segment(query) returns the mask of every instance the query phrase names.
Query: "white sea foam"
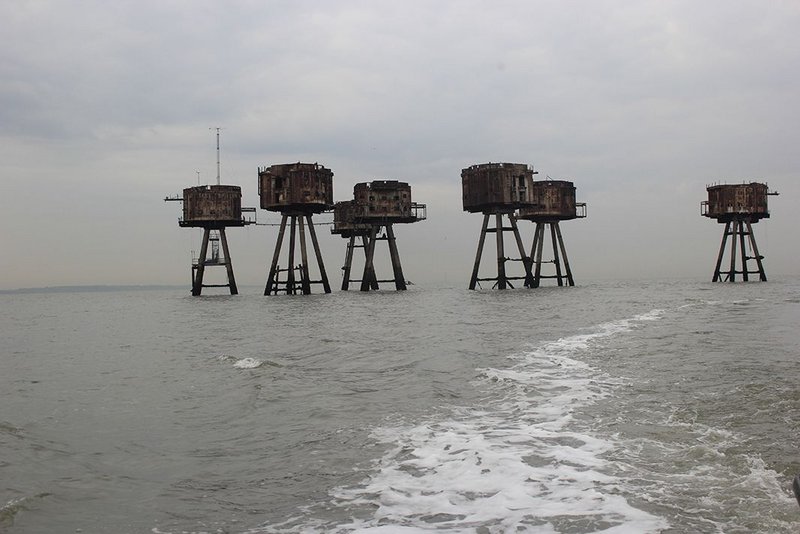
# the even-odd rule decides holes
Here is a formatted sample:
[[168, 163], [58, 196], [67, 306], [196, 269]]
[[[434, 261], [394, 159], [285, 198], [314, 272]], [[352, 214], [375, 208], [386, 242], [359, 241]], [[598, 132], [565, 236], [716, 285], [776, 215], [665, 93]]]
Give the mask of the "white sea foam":
[[257, 368], [262, 366], [264, 362], [255, 358], [248, 357], [238, 360], [232, 365], [236, 368], [241, 369], [252, 369]]
[[[680, 429], [681, 434], [668, 440], [642, 438], [626, 442], [622, 445], [636, 461], [613, 466], [617, 470], [626, 472], [639, 483], [640, 498], [653, 502], [694, 523], [693, 529], [711, 532], [796, 532], [794, 503], [786, 485], [785, 476], [777, 472], [758, 455], [742, 454], [740, 448], [745, 438], [735, 432], [722, 428], [715, 428], [694, 422], [686, 423], [679, 418], [669, 417], [665, 424]], [[762, 516], [762, 512], [771, 503], [783, 503], [792, 513]]]
[[[340, 487], [333, 492], [334, 504], [350, 509], [375, 510], [369, 517], [333, 527], [326, 525], [324, 531], [347, 532], [474, 532], [479, 526], [489, 532], [508, 532], [520, 529], [533, 532], [596, 531], [611, 533], [656, 532], [669, 526], [665, 520], [631, 506], [619, 492], [620, 480], [606, 473], [609, 462], [603, 457], [618, 444], [591, 431], [591, 424], [575, 424], [575, 415], [583, 407], [611, 394], [614, 383], [580, 359], [581, 353], [601, 339], [630, 330], [637, 323], [659, 319], [661, 311], [656, 310], [633, 318], [599, 325], [590, 332], [559, 339], [513, 357], [516, 363], [505, 369], [481, 369], [477, 386], [487, 391], [487, 399], [481, 407], [460, 408], [421, 424], [393, 426], [374, 429], [374, 439], [390, 447], [364, 482], [356, 487]], [[307, 523], [302, 531], [320, 531], [319, 526]]]
[[227, 362], [232, 362], [233, 367], [239, 369], [253, 369], [261, 367], [265, 362], [256, 358], [249, 357], [239, 358], [229, 355], [223, 354], [217, 357], [220, 361]]

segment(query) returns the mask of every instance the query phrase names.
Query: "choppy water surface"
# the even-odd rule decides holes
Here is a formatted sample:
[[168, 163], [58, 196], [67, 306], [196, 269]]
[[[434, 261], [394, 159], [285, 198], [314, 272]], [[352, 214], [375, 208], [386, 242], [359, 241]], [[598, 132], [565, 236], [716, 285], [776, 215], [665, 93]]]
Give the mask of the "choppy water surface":
[[790, 491], [791, 477], [800, 470], [800, 372], [800, 280], [777, 279], [765, 284], [714, 284], [697, 281], [597, 283], [571, 288], [472, 292], [460, 289], [265, 297], [255, 287], [238, 296], [189, 297], [188, 291], [160, 291], [0, 295], [0, 362], [0, 532], [248, 532], [610, 532], [798, 532], [800, 509]]

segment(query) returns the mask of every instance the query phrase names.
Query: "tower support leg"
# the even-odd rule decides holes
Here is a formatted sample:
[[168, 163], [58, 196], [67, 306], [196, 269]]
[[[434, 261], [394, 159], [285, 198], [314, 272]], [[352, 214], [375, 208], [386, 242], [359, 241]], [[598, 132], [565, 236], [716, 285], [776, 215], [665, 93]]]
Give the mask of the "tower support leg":
[[742, 266], [742, 270], [741, 272], [743, 281], [749, 281], [748, 273], [746, 249], [745, 244], [745, 236], [744, 225], [743, 221], [737, 221], [739, 229], [740, 249], [740, 254]]
[[[309, 258], [306, 239], [306, 228], [310, 236], [321, 275], [321, 282], [326, 293], [331, 293], [330, 287], [324, 266], [311, 215], [300, 213], [283, 213], [278, 236], [269, 273], [264, 295], [278, 294], [279, 286], [284, 285], [280, 280], [280, 269], [278, 264], [286, 231], [287, 221], [290, 228], [288, 251], [288, 268], [286, 269], [287, 277], [285, 284], [285, 290], [286, 294], [295, 294], [299, 291], [303, 294], [310, 294], [312, 282], [310, 276]], [[301, 263], [295, 266], [295, 249], [299, 231], [299, 238]]]
[[[750, 281], [750, 274], [758, 273], [760, 281], [767, 281], [763, 263], [763, 256], [760, 255], [749, 218], [745, 217], [726, 222], [714, 272], [713, 282], [725, 281], [736, 282], [736, 273], [741, 273], [743, 282]], [[730, 250], [730, 268], [728, 272], [720, 271], [729, 237], [731, 241]], [[750, 271], [747, 260], [755, 260], [758, 270]], [[748, 256], [746, 248], [747, 241], [749, 241], [753, 256]], [[741, 271], [736, 270], [737, 257], [741, 259]]]
[[343, 277], [341, 289], [343, 291], [349, 290], [349, 286], [350, 280], [352, 263], [355, 245], [355, 235], [351, 235], [348, 240], [345, 257], [345, 262], [343, 268]]
[[531, 287], [533, 282], [533, 277], [531, 269], [531, 258], [526, 255], [516, 219], [513, 214], [509, 216], [509, 217], [515, 240], [525, 271], [525, 281], [524, 283], [525, 287]]
[[713, 277], [712, 282], [722, 281], [720, 270], [723, 259], [726, 246], [726, 242], [729, 234], [730, 227], [732, 223], [730, 221], [725, 223], [725, 229], [724, 229], [721, 243]]
[[193, 265], [193, 278], [192, 295], [197, 296], [201, 295], [203, 284], [206, 257], [211, 229], [209, 228], [205, 228], [196, 270]]
[[396, 290], [406, 290], [407, 288], [401, 264], [392, 224], [389, 223], [385, 225], [391, 259]]
[[[474, 290], [480, 281], [495, 281], [493, 288], [502, 289], [514, 288], [512, 280], [524, 280], [524, 285], [528, 287], [532, 284], [534, 279], [531, 270], [532, 263], [530, 257], [525, 252], [516, 219], [512, 213], [498, 210], [491, 213], [484, 212], [484, 217], [474, 264], [469, 286], [469, 290]], [[493, 231], [495, 235], [497, 278], [479, 278], [479, 273], [482, 255], [485, 244], [486, 234]], [[513, 232], [516, 245], [520, 255], [519, 259], [506, 257], [504, 234], [507, 230]], [[509, 276], [505, 264], [509, 261], [522, 261], [525, 276]], [[490, 218], [494, 214], [495, 228], [489, 228]], [[510, 226], [504, 227], [503, 216], [509, 217]]]
[[731, 244], [730, 265], [730, 269], [727, 281], [731, 282], [735, 282], [735, 273], [736, 275], [735, 267], [736, 263], [737, 243], [737, 239], [738, 221], [733, 221], [731, 228]]
[[558, 241], [556, 233], [556, 229], [553, 222], [547, 223], [550, 227], [551, 241], [553, 249], [553, 253], [554, 257], [553, 262], [555, 267], [557, 284], [559, 286], [563, 286], [563, 280], [558, 248]]
[[766, 282], [767, 280], [762, 260], [763, 258], [759, 253], [755, 238], [753, 231], [751, 222], [748, 220], [746, 222], [748, 230], [750, 243], [758, 268], [760, 281]]
[[490, 215], [488, 214], [484, 214], [484, 218], [482, 226], [474, 265], [469, 285], [469, 290], [474, 290], [476, 287], [478, 276], [482, 253], [484, 246], [488, 223]]
[[497, 266], [498, 274], [497, 287], [502, 290], [507, 288], [507, 279], [505, 267], [505, 260], [503, 233], [503, 222], [501, 213], [497, 213], [495, 216], [496, 220], [496, 228], [495, 228], [497, 248]]
[[[549, 221], [536, 221], [536, 225], [533, 242], [531, 247], [530, 258], [533, 272], [532, 277], [533, 281], [530, 287], [540, 287], [542, 278], [555, 278], [559, 286], [575, 286], [574, 281], [558, 219]], [[548, 225], [550, 230], [550, 236], [553, 252], [554, 276], [543, 276], [541, 272], [542, 263], [549, 263], [543, 260], [543, 249]]]
[[325, 294], [331, 293], [331, 289], [325, 268], [321, 252], [317, 238], [311, 215], [307, 213], [306, 217], [308, 224], [309, 231], [314, 249], [323, 288]]
[[566, 274], [567, 282], [570, 287], [575, 285], [567, 255], [566, 250], [561, 232], [559, 223], [555, 221], [554, 225], [560, 248]]
[[224, 227], [219, 230], [220, 237], [222, 244], [228, 279], [228, 283], [231, 295], [238, 295], [238, 289], [236, 284], [227, 240], [225, 228]]
[[286, 294], [296, 294], [295, 281], [295, 266], [294, 262], [295, 252], [295, 246], [297, 226], [297, 216], [291, 214], [290, 219], [290, 230], [288, 264], [286, 287]]
[[[374, 261], [373, 265], [369, 273], [370, 284], [371, 290], [379, 290], [379, 285], [374, 267]], [[366, 258], [366, 253], [368, 245], [368, 236], [364, 235], [366, 236], [362, 236], [362, 241], [363, 249], [365, 252], [365, 260]]]
[[308, 261], [305, 233], [305, 227], [303, 217], [298, 217], [301, 251], [301, 283], [302, 293], [306, 295], [311, 293], [310, 276], [309, 274]]
[[533, 256], [535, 265], [535, 271], [533, 277], [533, 287], [535, 288], [540, 286], [541, 276], [541, 270], [545, 225], [541, 222], [537, 222], [536, 225], [534, 238], [531, 255]]
[[365, 264], [361, 282], [360, 291], [369, 291], [371, 286], [371, 282], [374, 277], [374, 255], [377, 233], [380, 227], [379, 225], [371, 226], [369, 237], [367, 241]]
[[269, 273], [267, 283], [265, 288], [264, 295], [277, 294], [277, 285], [278, 263], [283, 240], [284, 238], [288, 216], [287, 214], [283, 214], [282, 217], [278, 236]]

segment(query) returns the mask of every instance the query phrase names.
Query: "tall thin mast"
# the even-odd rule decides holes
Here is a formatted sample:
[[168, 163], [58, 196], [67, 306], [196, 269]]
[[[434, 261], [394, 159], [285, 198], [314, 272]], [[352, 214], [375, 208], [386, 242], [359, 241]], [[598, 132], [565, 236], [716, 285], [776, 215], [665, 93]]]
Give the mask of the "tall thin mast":
[[219, 142], [220, 136], [220, 126], [215, 128], [208, 128], [216, 130], [216, 142], [217, 164], [217, 185], [220, 185], [220, 140]]

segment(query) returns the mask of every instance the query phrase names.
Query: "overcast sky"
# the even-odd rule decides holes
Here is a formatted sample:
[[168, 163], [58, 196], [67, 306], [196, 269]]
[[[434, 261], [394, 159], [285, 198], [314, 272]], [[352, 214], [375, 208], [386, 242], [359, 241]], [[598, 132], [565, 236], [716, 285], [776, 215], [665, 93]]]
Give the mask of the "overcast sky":
[[[467, 286], [483, 217], [462, 212], [460, 170], [489, 160], [533, 164], [542, 177], [575, 181], [579, 201], [588, 203], [588, 218], [561, 224], [576, 282], [605, 278], [689, 277], [710, 281], [723, 226], [700, 216], [699, 206], [712, 182], [766, 181], [781, 196], [769, 198], [772, 217], [754, 226], [769, 277], [800, 274], [800, 246], [794, 209], [800, 196], [798, 134], [800, 119], [800, 4], [796, 1], [376, 1], [30, 1], [0, 3], [0, 220], [3, 225], [0, 288], [95, 284], [187, 284], [191, 250], [198, 250], [202, 231], [178, 228], [180, 205], [162, 201], [187, 187], [216, 180], [215, 127], [222, 127], [222, 183], [242, 186], [244, 205], [258, 206], [257, 166], [300, 161], [319, 162], [334, 171], [334, 200], [350, 199], [355, 182], [394, 178], [411, 183], [413, 200], [428, 204], [428, 221], [395, 227], [406, 277], [423, 287]], [[278, 229], [273, 226], [229, 229], [232, 256], [239, 286], [264, 284]], [[319, 233], [332, 286], [338, 287], [345, 241], [321, 227]], [[526, 245], [533, 239], [532, 223], [520, 222]], [[278, 216], [259, 210], [259, 221], [276, 223]]]

